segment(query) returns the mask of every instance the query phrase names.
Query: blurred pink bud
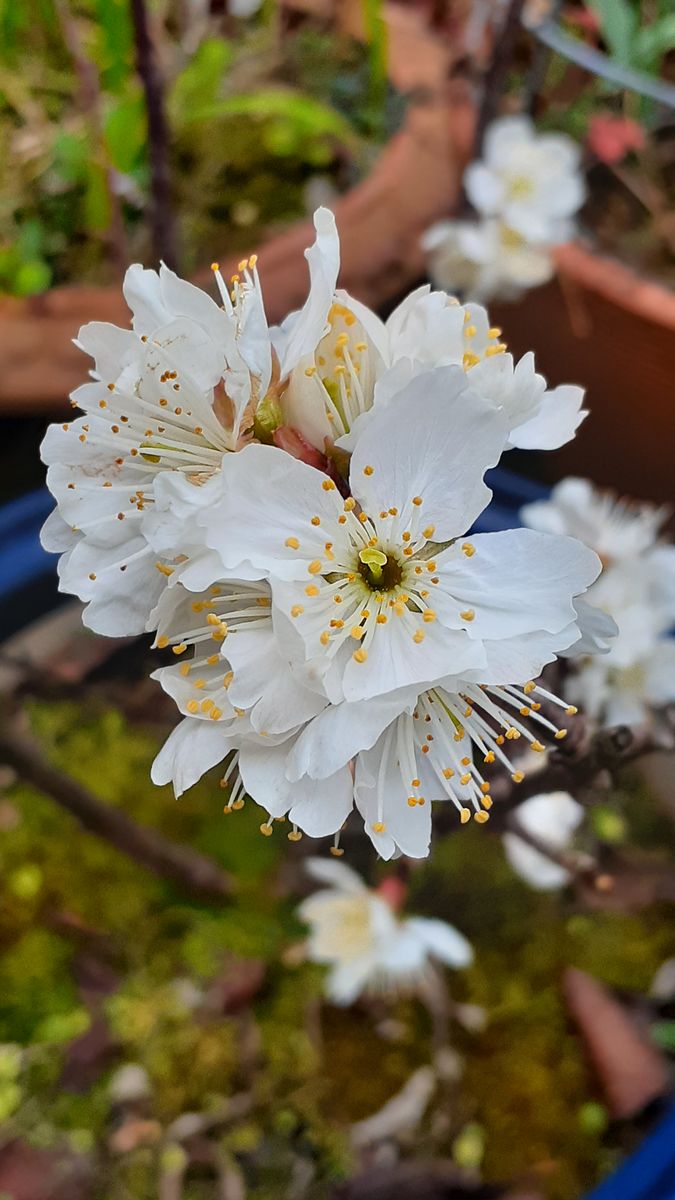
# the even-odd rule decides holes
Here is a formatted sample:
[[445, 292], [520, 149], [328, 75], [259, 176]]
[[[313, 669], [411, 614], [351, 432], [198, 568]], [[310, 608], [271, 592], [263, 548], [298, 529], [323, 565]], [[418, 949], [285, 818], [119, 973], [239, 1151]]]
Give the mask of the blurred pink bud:
[[397, 876], [392, 875], [384, 879], [375, 891], [391, 908], [395, 912], [399, 912], [402, 908], [405, 902], [407, 891], [407, 885]]
[[604, 163], [612, 164], [621, 162], [629, 152], [643, 149], [645, 142], [645, 132], [641, 125], [630, 118], [617, 116], [607, 113], [598, 113], [590, 119], [587, 134], [587, 143], [592, 152]]

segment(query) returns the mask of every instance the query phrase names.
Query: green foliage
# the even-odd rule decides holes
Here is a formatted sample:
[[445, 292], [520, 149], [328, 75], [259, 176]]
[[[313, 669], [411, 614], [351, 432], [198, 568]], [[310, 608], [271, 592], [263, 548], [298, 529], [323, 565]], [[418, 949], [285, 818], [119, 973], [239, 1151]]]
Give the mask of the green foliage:
[[[429, 1021], [421, 1005], [411, 999], [384, 1009], [400, 1029], [394, 1041], [381, 1037], [372, 1010], [333, 1008], [321, 1001], [323, 970], [288, 953], [301, 934], [293, 910], [298, 897], [287, 892], [289, 849], [282, 823], [270, 839], [260, 836], [261, 811], [248, 800], [242, 811], [222, 815], [222, 796], [212, 775], [176, 803], [167, 789], [154, 788], [147, 773], [159, 741], [156, 733], [129, 726], [118, 711], [62, 702], [34, 705], [31, 720], [48, 756], [107, 801], [175, 840], [202, 848], [234, 875], [238, 888], [229, 903], [213, 908], [188, 900], [82, 829], [49, 800], [19, 782], [2, 799], [16, 811], [16, 825], [0, 842], [0, 1116], [11, 1132], [47, 1148], [67, 1145], [96, 1156], [101, 1199], [156, 1200], [158, 1166], [181, 1148], [171, 1139], [112, 1154], [108, 1142], [118, 1120], [107, 1085], [111, 1069], [128, 1062], [143, 1067], [150, 1081], [142, 1115], [163, 1130], [184, 1112], [212, 1113], [243, 1088], [252, 1094], [252, 1110], [217, 1134], [217, 1152], [240, 1165], [254, 1200], [274, 1200], [287, 1191], [300, 1157], [313, 1165], [312, 1200], [322, 1200], [350, 1168], [347, 1127], [382, 1106], [429, 1057]], [[455, 923], [476, 945], [476, 962], [470, 970], [452, 976], [453, 996], [486, 1009], [488, 1024], [483, 1034], [453, 1028], [453, 1042], [464, 1061], [464, 1077], [434, 1097], [434, 1120], [422, 1124], [411, 1152], [478, 1167], [489, 1181], [520, 1176], [535, 1162], [549, 1162], [548, 1200], [580, 1194], [610, 1166], [606, 1113], [597, 1100], [583, 1050], [569, 1026], [558, 983], [564, 966], [574, 964], [621, 988], [647, 991], [656, 966], [675, 952], [674, 932], [658, 907], [633, 917], [611, 912], [580, 912], [563, 896], [534, 893], [512, 874], [497, 837], [472, 828], [436, 842], [433, 859], [413, 872], [409, 910], [439, 916]], [[110, 993], [100, 1001], [113, 1050], [113, 1062], [79, 1094], [63, 1087], [62, 1073], [75, 1041], [92, 1028], [93, 1015], [74, 982], [83, 958], [100, 955], [113, 971]], [[628, 840], [663, 846], [667, 836], [647, 793], [620, 794], [603, 815], [622, 814]], [[246, 959], [263, 960], [265, 982], [234, 1016], [224, 1016], [216, 998]], [[210, 1184], [195, 1192], [189, 1180], [185, 1197], [212, 1200]], [[657, 1026], [653, 1035], [665, 1046], [670, 1031]], [[364, 869], [373, 869], [369, 852], [362, 846]]]
[[[303, 58], [305, 33], [286, 35], [279, 46], [273, 3], [253, 22], [238, 22], [236, 40], [223, 36], [223, 22], [217, 15], [207, 20], [197, 39], [190, 9], [170, 3], [155, 8], [152, 24], [167, 97], [173, 194], [165, 199], [176, 208], [185, 271], [218, 255], [247, 248], [268, 223], [292, 220], [304, 213], [306, 183], [318, 172], [340, 191], [370, 164], [371, 148], [389, 126], [389, 93], [384, 72], [382, 22], [374, 19], [371, 46], [361, 47], [334, 35], [319, 35], [323, 50], [320, 88], [316, 91], [296, 72], [297, 61]], [[134, 40], [128, 0], [83, 0], [75, 6], [39, 0], [31, 6], [0, 0], [0, 291], [29, 296], [66, 280], [106, 282], [117, 275], [120, 261], [151, 257], [148, 130], [144, 94], [136, 73]]]
[[650, 73], [657, 73], [666, 54], [675, 47], [675, 14], [669, 5], [661, 5], [656, 17], [647, 23], [641, 24], [640, 7], [627, 0], [589, 0], [590, 6], [600, 18], [602, 32], [611, 54], [621, 65]]

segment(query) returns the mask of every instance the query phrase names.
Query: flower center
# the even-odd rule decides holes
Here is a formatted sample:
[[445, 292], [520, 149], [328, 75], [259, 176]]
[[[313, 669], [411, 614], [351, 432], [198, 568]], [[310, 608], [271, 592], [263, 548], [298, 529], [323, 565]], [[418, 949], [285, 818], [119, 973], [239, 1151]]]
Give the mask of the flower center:
[[522, 175], [516, 175], [510, 178], [508, 186], [509, 198], [515, 200], [520, 200], [528, 198], [534, 192], [534, 184], [530, 177]]
[[358, 557], [360, 561], [359, 574], [371, 591], [386, 592], [394, 590], [401, 583], [403, 572], [401, 564], [395, 556], [388, 554], [376, 547], [369, 546], [361, 550]]

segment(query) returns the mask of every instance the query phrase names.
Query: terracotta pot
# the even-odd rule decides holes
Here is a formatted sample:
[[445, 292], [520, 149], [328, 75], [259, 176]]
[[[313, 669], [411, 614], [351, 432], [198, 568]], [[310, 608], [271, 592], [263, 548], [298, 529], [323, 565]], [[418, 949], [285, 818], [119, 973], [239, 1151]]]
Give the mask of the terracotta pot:
[[672, 501], [675, 496], [673, 459], [675, 451], [675, 292], [641, 278], [617, 261], [599, 255], [577, 243], [561, 247], [557, 253], [558, 279], [530, 293], [518, 304], [491, 306], [491, 316], [504, 330], [504, 338], [517, 355], [534, 348], [539, 366], [551, 384], [573, 382], [585, 385], [590, 413], [575, 440], [555, 454], [541, 456], [541, 475], [549, 481], [570, 473], [585, 474], [601, 485], [614, 487], [626, 494], [661, 501]]
[[[419, 14], [390, 4], [386, 10], [390, 77], [403, 92], [413, 92], [402, 129], [385, 146], [369, 176], [334, 204], [342, 245], [341, 284], [360, 299], [378, 307], [424, 275], [424, 261], [419, 245], [420, 234], [429, 224], [451, 209], [457, 198], [462, 167], [471, 139], [472, 115], [467, 92], [451, 88], [446, 81], [452, 56], [448, 45], [428, 32]], [[129, 315], [118, 287], [106, 288], [68, 286], [26, 300], [0, 299], [0, 413], [52, 412], [66, 406], [68, 393], [86, 377], [86, 361], [71, 342], [80, 325], [90, 320], [109, 320], [126, 326]], [[313, 227], [308, 219], [264, 243], [259, 260], [269, 321], [276, 322], [303, 302], [308, 279], [303, 251], [312, 242]], [[227, 274], [236, 269], [235, 261], [222, 263]]]

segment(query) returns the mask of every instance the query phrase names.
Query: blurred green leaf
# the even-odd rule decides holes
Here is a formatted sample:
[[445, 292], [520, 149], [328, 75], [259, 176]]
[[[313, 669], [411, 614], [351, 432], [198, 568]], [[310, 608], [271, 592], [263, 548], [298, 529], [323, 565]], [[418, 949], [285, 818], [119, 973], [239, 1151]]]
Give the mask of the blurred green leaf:
[[106, 175], [105, 171], [99, 164], [92, 162], [89, 167], [89, 171], [84, 201], [84, 217], [85, 227], [92, 232], [101, 232], [107, 229], [110, 221], [110, 200]]
[[590, 6], [597, 14], [600, 19], [603, 35], [614, 58], [623, 65], [630, 66], [633, 62], [633, 42], [638, 26], [638, 14], [627, 0], [590, 0]]
[[653, 1041], [662, 1049], [670, 1053], [675, 1053], [675, 1021], [661, 1021], [653, 1024], [651, 1028], [651, 1036]]
[[104, 135], [106, 147], [112, 164], [120, 173], [129, 174], [138, 163], [146, 143], [147, 133], [147, 115], [141, 92], [134, 96], [130, 96], [116, 103], [107, 115], [104, 125]]
[[134, 67], [133, 60], [133, 36], [127, 0], [94, 0], [94, 7], [98, 25], [96, 63], [101, 73], [101, 80], [105, 90], [118, 91]]
[[675, 12], [672, 12], [660, 20], [637, 30], [635, 37], [633, 51], [634, 62], [643, 70], [650, 72], [657, 71], [665, 54], [675, 48]]
[[212, 38], [204, 41], [175, 81], [168, 97], [168, 107], [171, 118], [180, 123], [201, 121], [209, 117], [217, 100], [221, 83], [234, 58], [234, 50], [231, 43], [221, 38]]
[[87, 1010], [81, 1006], [68, 1012], [51, 1014], [43, 1019], [34, 1030], [33, 1040], [38, 1043], [42, 1042], [57, 1044], [66, 1043], [86, 1032], [90, 1027], [91, 1019]]
[[[309, 96], [289, 90], [270, 88], [247, 94], [237, 95], [220, 100], [213, 107], [209, 115], [213, 117], [251, 116], [263, 119], [277, 117], [286, 121], [297, 139], [303, 140], [309, 137], [331, 136], [348, 146], [355, 144], [356, 139], [352, 128], [347, 120], [327, 105], [315, 100]], [[290, 143], [291, 133], [286, 135]]]
[[19, 296], [27, 296], [40, 293], [46, 290], [51, 282], [52, 274], [48, 264], [43, 261], [35, 260], [34, 261], [22, 263], [15, 272], [13, 283], [13, 293]]

